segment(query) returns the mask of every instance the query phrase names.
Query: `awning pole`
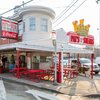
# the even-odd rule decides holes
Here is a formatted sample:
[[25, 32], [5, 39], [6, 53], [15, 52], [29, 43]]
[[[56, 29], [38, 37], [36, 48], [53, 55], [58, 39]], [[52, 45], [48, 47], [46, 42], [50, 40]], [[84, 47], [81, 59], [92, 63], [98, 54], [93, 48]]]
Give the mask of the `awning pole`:
[[17, 50], [17, 68], [18, 68], [17, 72], [16, 77], [19, 78], [19, 64], [20, 66], [19, 62], [20, 52], [20, 50]]
[[58, 61], [58, 71], [62, 70], [61, 69], [61, 52], [59, 52]]
[[54, 59], [54, 81], [53, 85], [58, 85], [57, 82], [57, 44], [55, 39], [55, 43], [54, 47], [55, 51], [54, 51], [55, 53], [54, 56], [55, 54]]
[[61, 48], [61, 84], [63, 81], [63, 45]]
[[93, 79], [93, 66], [94, 58], [94, 54], [91, 54], [91, 79]]
[[79, 57], [79, 53], [77, 54], [78, 58], [78, 68], [80, 68], [80, 62]]

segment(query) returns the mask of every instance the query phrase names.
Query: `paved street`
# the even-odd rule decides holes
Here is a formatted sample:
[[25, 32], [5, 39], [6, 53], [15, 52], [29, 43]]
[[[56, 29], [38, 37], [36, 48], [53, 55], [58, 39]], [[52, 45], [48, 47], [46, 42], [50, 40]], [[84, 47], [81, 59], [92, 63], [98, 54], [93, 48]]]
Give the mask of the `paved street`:
[[[31, 86], [21, 84], [9, 82], [10, 81], [4, 81], [4, 85], [6, 90], [7, 100], [38, 100], [33, 97], [35, 96], [32, 96], [32, 95], [25, 92], [26, 91], [32, 89], [40, 91], [43, 91], [47, 93], [52, 94], [52, 92], [44, 90], [42, 90], [38, 88]], [[43, 100], [44, 100], [44, 99], [43, 98]]]
[[[62, 94], [50, 91], [51, 90], [46, 90], [37, 88], [32, 86], [20, 84], [19, 83], [15, 83], [8, 81], [4, 81], [3, 80], [4, 84], [6, 90], [7, 100], [51, 100], [49, 99], [42, 99], [44, 98], [40, 99], [37, 99], [32, 95], [28, 93], [27, 93], [24, 91], [33, 90], [33, 91], [36, 90], [40, 92], [47, 93], [47, 94], [55, 96], [58, 100], [100, 100], [100, 95], [98, 94], [84, 96], [76, 95], [74, 96]], [[99, 83], [96, 82], [96, 80], [93, 82], [96, 83], [96, 84], [98, 88], [98, 89], [99, 90], [95, 91], [99, 93], [100, 91], [99, 92], [100, 87], [99, 89]], [[96, 75], [95, 76], [94, 78], [96, 78], [94, 79], [100, 78], [100, 74]], [[80, 84], [82, 84], [81, 82]], [[79, 86], [78, 88], [80, 88]], [[38, 95], [38, 92], [37, 93]]]
[[36, 100], [32, 98], [34, 97], [33, 96], [26, 94], [25, 91], [30, 87], [18, 84], [5, 81], [4, 82], [5, 88], [6, 90], [7, 100]]
[[[17, 79], [13, 77], [10, 79], [9, 79], [7, 74], [7, 76], [4, 76], [8, 78], [8, 80], [6, 80], [6, 78], [2, 81], [0, 86], [2, 87], [0, 88], [2, 92], [0, 93], [4, 93], [1, 95], [5, 95], [4, 89], [6, 92], [7, 100], [48, 100], [48, 99], [44, 99], [42, 98], [43, 99], [36, 97], [40, 95], [40, 96], [49, 98], [49, 99], [50, 100], [54, 100], [49, 97], [51, 96], [53, 98], [57, 98], [57, 100], [100, 100], [100, 74], [97, 75], [95, 75], [93, 80], [90, 79], [83, 76], [83, 77], [81, 76], [77, 78], [70, 80], [66, 80], [66, 87], [61, 87], [57, 86], [60, 88], [56, 90], [62, 93], [55, 92], [57, 91], [52, 91], [52, 89], [48, 89], [42, 88], [40, 89], [41, 86], [45, 86], [49, 86], [49, 84], [51, 88], [54, 88], [55, 86], [52, 87], [52, 82], [51, 84], [47, 83], [44, 83], [45, 84], [41, 83], [37, 83], [38, 86], [37, 87], [33, 85], [28, 85], [28, 84], [26, 85], [21, 82], [22, 83], [18, 82], [22, 80], [21, 79]], [[33, 91], [30, 93], [26, 93], [26, 91]], [[11, 81], [13, 79], [17, 80], [15, 82], [13, 81], [15, 80]], [[4, 100], [5, 99], [0, 99], [0, 100]], [[34, 84], [36, 83], [31, 82]], [[25, 81], [24, 79], [23, 83]], [[31, 83], [30, 81], [29, 83]], [[4, 86], [3, 84], [4, 82]], [[5, 86], [5, 90], [4, 88]], [[90, 92], [90, 96], [89, 94]], [[62, 94], [63, 93], [65, 94]]]

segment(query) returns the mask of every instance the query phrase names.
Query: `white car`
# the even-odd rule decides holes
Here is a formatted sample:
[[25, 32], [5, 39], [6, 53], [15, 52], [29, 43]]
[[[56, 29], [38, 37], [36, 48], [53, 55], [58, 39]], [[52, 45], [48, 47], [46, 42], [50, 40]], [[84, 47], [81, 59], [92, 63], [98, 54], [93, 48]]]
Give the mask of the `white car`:
[[100, 68], [100, 57], [96, 57], [95, 61], [99, 66]]
[[[87, 58], [80, 58], [80, 61], [81, 67], [88, 68], [92, 69], [91, 68], [91, 60]], [[93, 72], [95, 72], [95, 74], [98, 74], [100, 70], [99, 66], [97, 66], [99, 65], [93, 62]]]
[[68, 64], [72, 66], [71, 67], [75, 66], [74, 67], [78, 65], [75, 65], [75, 62], [77, 62], [77, 59], [75, 58], [69, 58], [71, 59], [66, 58], [68, 59], [63, 59], [63, 63], [64, 67], [68, 67]]
[[[91, 60], [87, 58], [81, 58], [79, 59], [80, 67], [86, 68], [90, 68], [91, 71]], [[70, 58], [69, 62], [70, 61], [71, 68], [73, 68], [77, 67], [78, 69], [78, 60], [75, 58]], [[100, 70], [99, 66], [98, 65], [98, 64], [93, 62], [93, 72], [95, 72], [95, 74], [98, 74]], [[68, 65], [68, 59], [63, 59], [63, 63], [64, 67], [67, 67]]]

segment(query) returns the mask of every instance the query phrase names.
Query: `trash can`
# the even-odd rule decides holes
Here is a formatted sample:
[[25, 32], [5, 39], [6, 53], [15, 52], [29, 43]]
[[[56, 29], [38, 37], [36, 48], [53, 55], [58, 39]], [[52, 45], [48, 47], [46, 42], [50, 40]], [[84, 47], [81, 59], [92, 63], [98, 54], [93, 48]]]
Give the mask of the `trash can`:
[[57, 71], [57, 82], [60, 83], [61, 83], [61, 79], [62, 81], [61, 76], [61, 71]]

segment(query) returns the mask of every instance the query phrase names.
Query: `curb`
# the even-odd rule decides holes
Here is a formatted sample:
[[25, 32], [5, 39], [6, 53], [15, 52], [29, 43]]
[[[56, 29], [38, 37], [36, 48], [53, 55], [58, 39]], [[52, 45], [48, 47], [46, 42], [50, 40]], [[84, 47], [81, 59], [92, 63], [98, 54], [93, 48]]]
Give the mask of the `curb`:
[[[2, 80], [11, 82], [16, 83], [22, 84], [35, 87], [41, 89], [47, 90], [58, 93], [63, 94], [65, 93], [63, 93], [53, 89], [51, 89], [44, 87], [38, 85], [38, 86], [33, 83], [33, 84], [22, 82], [20, 80], [20, 82], [16, 80], [13, 80], [6, 78], [0, 76], [0, 77]], [[38, 84], [38, 83], [37, 82], [37, 84]]]

